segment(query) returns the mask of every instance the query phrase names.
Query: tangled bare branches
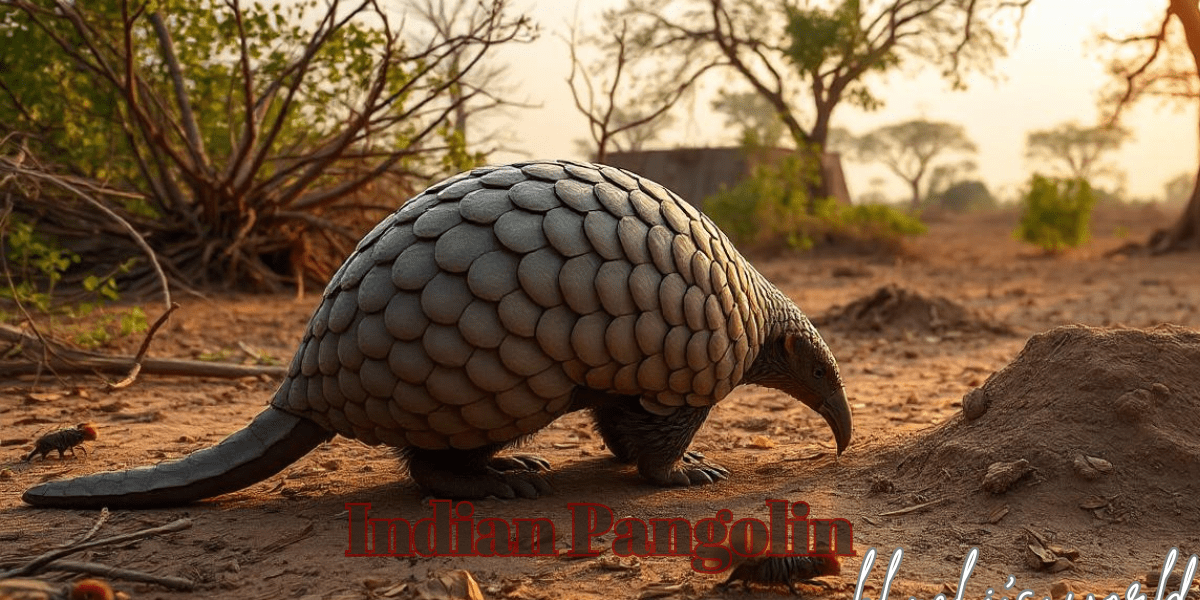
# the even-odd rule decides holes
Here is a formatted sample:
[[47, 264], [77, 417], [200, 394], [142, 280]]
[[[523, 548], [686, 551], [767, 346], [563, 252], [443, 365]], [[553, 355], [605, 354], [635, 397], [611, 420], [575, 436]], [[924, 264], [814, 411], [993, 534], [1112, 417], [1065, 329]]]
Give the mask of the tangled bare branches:
[[[465, 28], [432, 31], [424, 41], [415, 41], [379, 1], [300, 3], [292, 7], [244, 5], [235, 0], [165, 5], [136, 0], [103, 5], [0, 0], [2, 6], [54, 49], [46, 70], [59, 65], [77, 78], [67, 92], [86, 100], [75, 105], [111, 108], [82, 115], [26, 91], [38, 88], [19, 80], [24, 69], [0, 69], [0, 87], [10, 110], [0, 114], [0, 132], [21, 131], [46, 154], [53, 150], [69, 172], [82, 173], [140, 194], [140, 200], [123, 199], [126, 211], [144, 217], [137, 220], [171, 278], [194, 287], [218, 281], [228, 286], [276, 290], [305, 278], [323, 280], [357, 238], [357, 233], [337, 224], [348, 212], [373, 221], [381, 207], [392, 211], [413, 184], [469, 158], [450, 125], [471, 94], [461, 93], [463, 82], [496, 46], [529, 39], [533, 31], [526, 17], [509, 17], [508, 0], [488, 0]], [[91, 137], [71, 138], [42, 115], [60, 116]], [[77, 210], [57, 225], [78, 234], [91, 219]], [[38, 101], [56, 110], [31, 110]]]

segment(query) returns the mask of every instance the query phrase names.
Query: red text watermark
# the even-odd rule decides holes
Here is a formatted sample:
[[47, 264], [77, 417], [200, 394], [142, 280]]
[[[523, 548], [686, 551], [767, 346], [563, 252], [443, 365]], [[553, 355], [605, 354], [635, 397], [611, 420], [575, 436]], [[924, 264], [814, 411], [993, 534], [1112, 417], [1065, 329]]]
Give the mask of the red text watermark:
[[[618, 556], [690, 556], [693, 570], [705, 573], [719, 573], [729, 568], [736, 555], [749, 558], [761, 556], [776, 557], [812, 555], [854, 556], [852, 526], [847, 519], [811, 519], [806, 502], [766, 499], [766, 518], [733, 518], [732, 510], [717, 510], [714, 516], [694, 521], [682, 517], [641, 519], [632, 517], [615, 519], [611, 507], [596, 503], [567, 503], [569, 526], [564, 538], [570, 546], [562, 553], [556, 545], [555, 521], [547, 517], [506, 519], [477, 517], [473, 503], [431, 499], [432, 516], [416, 519], [371, 517], [371, 503], [347, 503], [349, 532], [346, 556], [360, 557], [381, 556], [551, 556], [586, 557], [599, 555], [606, 547]], [[603, 542], [601, 538], [612, 533], [612, 542]]]

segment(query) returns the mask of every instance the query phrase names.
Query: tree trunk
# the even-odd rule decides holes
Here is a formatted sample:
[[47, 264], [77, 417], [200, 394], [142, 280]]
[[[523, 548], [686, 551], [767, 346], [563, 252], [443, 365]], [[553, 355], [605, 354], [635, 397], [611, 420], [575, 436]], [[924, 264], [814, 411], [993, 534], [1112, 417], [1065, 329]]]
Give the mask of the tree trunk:
[[1149, 243], [1150, 249], [1157, 254], [1171, 252], [1193, 250], [1200, 250], [1200, 173], [1197, 174], [1197, 181], [1187, 205], [1177, 221], [1171, 228], [1155, 232]]
[[911, 199], [911, 211], [916, 212], [920, 207], [920, 203], [921, 199], [919, 190], [920, 178], [914, 179], [909, 182], [911, 189], [912, 196]]
[[[1179, 219], [1174, 226], [1167, 230], [1156, 232], [1148, 243], [1154, 253], [1189, 250], [1200, 250], [1200, 169], [1198, 169], [1197, 179], [1188, 203]], [[1188, 46], [1193, 56], [1198, 76], [1200, 76], [1200, 5], [1194, 0], [1171, 0], [1170, 9], [1183, 25]]]

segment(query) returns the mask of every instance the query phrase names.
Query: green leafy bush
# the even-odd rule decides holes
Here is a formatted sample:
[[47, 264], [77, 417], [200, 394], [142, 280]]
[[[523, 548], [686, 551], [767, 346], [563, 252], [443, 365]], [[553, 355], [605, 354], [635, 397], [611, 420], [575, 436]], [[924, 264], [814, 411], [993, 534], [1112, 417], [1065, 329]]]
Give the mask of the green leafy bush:
[[1057, 253], [1068, 247], [1077, 247], [1088, 239], [1091, 211], [1096, 203], [1096, 196], [1089, 184], [1084, 179], [1057, 179], [1035, 174], [1031, 181], [1030, 188], [1022, 202], [1022, 211], [1019, 224], [1015, 234], [1018, 239], [1038, 246], [1047, 252]]
[[102, 346], [114, 339], [146, 331], [148, 327], [146, 315], [139, 306], [90, 318], [95, 311], [109, 302], [120, 300], [115, 276], [129, 271], [136, 258], [118, 266], [115, 272], [100, 276], [94, 274], [86, 275], [79, 283], [83, 293], [64, 302], [55, 291], [70, 267], [80, 262], [80, 255], [60, 246], [55, 239], [40, 234], [32, 223], [12, 214], [0, 221], [0, 249], [4, 250], [0, 267], [0, 323], [18, 323], [29, 313], [49, 318], [51, 327], [59, 326], [63, 317], [75, 322], [67, 328], [72, 339], [81, 346], [91, 348]]
[[790, 157], [774, 165], [758, 166], [750, 178], [735, 186], [707, 198], [704, 203], [704, 211], [737, 245], [748, 248], [808, 250], [820, 244], [842, 240], [895, 242], [901, 236], [923, 234], [927, 228], [918, 218], [886, 205], [844, 205], [831, 198], [810, 199], [808, 191], [808, 175], [799, 157]]

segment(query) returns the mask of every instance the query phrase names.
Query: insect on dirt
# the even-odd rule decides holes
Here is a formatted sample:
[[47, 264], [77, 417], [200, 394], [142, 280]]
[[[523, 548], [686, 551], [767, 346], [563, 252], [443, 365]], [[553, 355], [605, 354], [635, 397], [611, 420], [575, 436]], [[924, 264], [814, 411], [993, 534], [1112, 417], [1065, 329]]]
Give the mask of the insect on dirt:
[[74, 457], [76, 447], [80, 448], [87, 455], [86, 449], [81, 445], [86, 441], [93, 441], [97, 439], [98, 433], [95, 425], [92, 421], [79, 424], [72, 428], [60, 429], [49, 433], [37, 439], [35, 443], [35, 447], [23, 461], [27, 462], [31, 461], [33, 457], [40, 454], [43, 459], [53, 450], [57, 451], [60, 459], [64, 457], [64, 453], [69, 450]]

